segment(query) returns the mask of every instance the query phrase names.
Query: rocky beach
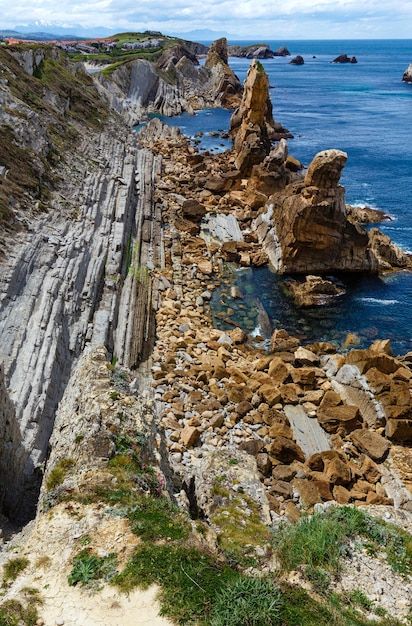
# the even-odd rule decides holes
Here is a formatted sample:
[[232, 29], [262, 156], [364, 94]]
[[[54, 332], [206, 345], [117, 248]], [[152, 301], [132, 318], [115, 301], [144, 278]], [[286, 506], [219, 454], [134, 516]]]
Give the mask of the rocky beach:
[[[307, 169], [289, 153], [288, 134], [271, 107], [268, 78], [257, 58], [252, 61], [244, 87], [229, 68], [225, 39], [212, 44], [203, 69], [185, 48], [172, 48], [157, 66], [145, 60], [128, 62], [109, 74], [82, 76], [95, 100], [86, 102], [89, 109], [99, 106], [98, 128], [67, 114], [74, 103], [43, 82], [44, 108], [34, 109], [11, 90], [14, 79], [34, 81], [48, 63], [66, 63], [52, 51], [13, 49], [2, 56], [2, 71], [12, 72], [1, 83], [1, 124], [14, 128], [14, 141], [48, 159], [52, 141], [45, 129], [64, 120], [76, 134], [53, 164], [54, 182], [46, 201], [16, 196], [16, 190], [7, 188], [14, 173], [5, 158], [2, 186], [14, 200], [12, 219], [3, 223], [0, 308], [0, 502], [3, 515], [3, 592], [0, 608], [12, 600], [27, 605], [27, 588], [35, 585], [42, 597], [34, 624], [100, 624], [179, 623], [175, 613], [139, 591], [125, 595], [106, 582], [91, 598], [77, 586], [66, 582], [82, 549], [102, 560], [116, 554], [116, 575], [123, 571], [142, 542], [128, 501], [106, 499], [108, 490], [124, 484], [127, 455], [136, 463], [129, 488], [136, 499], [155, 494], [176, 505], [173, 520], [186, 516], [192, 545], [251, 577], [274, 576], [284, 590], [303, 589], [316, 603], [324, 601], [302, 565], [285, 572], [269, 538], [286, 524], [297, 525], [308, 516], [346, 507], [393, 525], [410, 538], [412, 531], [412, 354], [393, 355], [389, 340], [377, 340], [365, 349], [338, 350], [330, 341], [305, 344], [281, 328], [272, 329], [260, 310], [262, 336], [250, 336], [233, 321], [230, 307], [221, 314], [232, 330], [218, 330], [212, 323], [211, 296], [225, 281], [224, 267], [259, 267], [268, 263], [280, 274], [291, 275], [293, 295], [303, 306], [324, 305], [337, 294], [327, 277], [339, 271], [376, 274], [411, 269], [411, 258], [377, 228], [365, 229], [361, 221], [376, 222], [383, 216], [359, 214], [348, 207], [340, 180], [348, 155], [334, 147], [316, 154]], [[360, 589], [369, 603], [363, 615], [406, 623], [411, 616], [412, 570], [394, 570], [380, 549], [369, 549], [352, 534], [337, 577], [331, 576], [329, 591], [346, 597]], [[234, 110], [229, 129], [234, 148], [222, 154], [199, 153], [180, 132], [152, 118], [137, 135], [130, 128], [149, 112], [172, 113], [222, 105]], [[12, 559], [28, 560], [20, 575], [9, 581], [5, 575]], [[243, 295], [229, 282], [225, 287], [241, 304]], [[175, 546], [171, 529], [164, 542]], [[81, 67], [64, 70], [82, 75]]]

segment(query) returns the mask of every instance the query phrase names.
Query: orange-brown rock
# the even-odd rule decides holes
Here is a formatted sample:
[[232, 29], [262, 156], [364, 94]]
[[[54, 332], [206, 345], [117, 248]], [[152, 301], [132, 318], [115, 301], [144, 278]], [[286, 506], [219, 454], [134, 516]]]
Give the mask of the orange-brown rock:
[[304, 454], [300, 446], [293, 441], [287, 438], [280, 436], [274, 438], [272, 442], [268, 447], [268, 452], [276, 458], [284, 463], [290, 463], [295, 460], [299, 461], [304, 462], [305, 458]]
[[330, 483], [340, 485], [346, 485], [350, 483], [352, 479], [352, 475], [351, 471], [350, 466], [339, 458], [333, 458], [335, 459], [325, 460], [324, 473]]
[[296, 305], [300, 307], [306, 307], [323, 306], [331, 304], [337, 299], [341, 297], [345, 294], [345, 289], [330, 280], [325, 279], [319, 276], [307, 275], [304, 282], [293, 280], [282, 283], [282, 289], [287, 295], [291, 295]]
[[281, 423], [273, 423], [269, 430], [269, 436], [273, 438], [280, 436], [285, 437], [291, 439], [293, 439], [293, 432], [291, 428], [285, 424]]
[[310, 509], [314, 504], [322, 502], [323, 498], [322, 497], [315, 481], [310, 481], [306, 479], [296, 478], [292, 481], [293, 487], [299, 495], [301, 504], [303, 508]]
[[381, 462], [386, 458], [391, 444], [383, 437], [374, 431], [367, 429], [358, 429], [351, 432], [350, 437], [351, 440], [359, 450], [365, 453], [374, 461]]
[[412, 412], [410, 409], [408, 412], [411, 417], [400, 418], [396, 418], [388, 419], [385, 430], [385, 435], [390, 439], [395, 442], [405, 443], [412, 442]]
[[182, 444], [187, 448], [193, 447], [199, 440], [201, 435], [201, 431], [197, 428], [193, 426], [187, 426], [180, 432], [180, 440]]
[[243, 442], [239, 444], [239, 449], [246, 451], [249, 454], [253, 456], [257, 456], [261, 451], [264, 446], [263, 442], [257, 439], [252, 439]]
[[359, 469], [361, 473], [364, 477], [369, 483], [374, 484], [378, 482], [381, 478], [382, 474], [377, 464], [367, 455], [363, 454], [359, 459]]
[[375, 273], [395, 267], [411, 267], [410, 257], [404, 253], [376, 228], [369, 232], [358, 224], [353, 224], [348, 218], [345, 201], [345, 190], [339, 183], [341, 173], [347, 159], [347, 154], [339, 150], [332, 149], [319, 152], [313, 159], [304, 178], [299, 178], [271, 196], [264, 211], [258, 216], [254, 223], [256, 233], [274, 268], [280, 273], [301, 274], [322, 274], [333, 271], [349, 271], [354, 272], [365, 271]]
[[258, 393], [270, 407], [274, 406], [282, 399], [282, 395], [276, 385], [270, 384], [264, 384], [259, 387]]
[[250, 174], [253, 166], [262, 162], [269, 153], [271, 145], [269, 135], [274, 129], [275, 125], [272, 113], [272, 106], [269, 94], [269, 82], [268, 77], [259, 61], [253, 60], [250, 66], [244, 87], [244, 91], [241, 104], [232, 117], [230, 123], [230, 134], [234, 141], [234, 150], [236, 157], [235, 164], [243, 174]]
[[358, 407], [351, 405], [340, 405], [338, 406], [330, 406], [320, 407], [317, 411], [317, 418], [319, 422], [326, 431], [330, 433], [336, 433], [339, 429], [346, 433], [348, 433], [358, 428], [362, 423], [362, 419]]
[[351, 495], [349, 490], [347, 489], [342, 485], [336, 485], [333, 489], [333, 496], [336, 501], [340, 504], [344, 505], [349, 503], [351, 499]]
[[292, 352], [294, 353], [300, 344], [298, 339], [290, 335], [286, 330], [282, 329], [276, 329], [273, 334], [271, 338], [270, 347], [271, 352], [275, 353]]

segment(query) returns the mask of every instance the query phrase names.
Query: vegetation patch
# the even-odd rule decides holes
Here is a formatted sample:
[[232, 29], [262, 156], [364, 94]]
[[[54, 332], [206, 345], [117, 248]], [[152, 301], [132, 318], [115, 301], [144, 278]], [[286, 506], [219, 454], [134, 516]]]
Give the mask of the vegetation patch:
[[68, 582], [71, 587], [79, 584], [83, 587], [92, 588], [90, 587], [98, 588], [99, 581], [104, 581], [109, 582], [114, 579], [117, 573], [117, 557], [116, 553], [111, 553], [106, 556], [101, 557], [93, 553], [90, 548], [85, 548], [73, 558], [73, 566], [68, 578]]
[[69, 470], [74, 467], [75, 463], [74, 459], [68, 458], [61, 458], [49, 473], [46, 480], [46, 487], [47, 491], [51, 491], [61, 485], [64, 481]]
[[16, 557], [6, 562], [3, 568], [3, 586], [14, 581], [18, 576], [29, 564], [29, 560], [25, 557]]
[[211, 626], [258, 626], [262, 624], [273, 626], [281, 623], [281, 614], [284, 604], [283, 596], [279, 587], [269, 578], [251, 578], [243, 576], [235, 580], [220, 591], [214, 604], [211, 622]]
[[28, 587], [22, 589], [19, 595], [19, 599], [10, 599], [0, 603], [0, 626], [35, 626], [38, 619], [38, 606], [43, 603], [39, 593], [37, 589]]
[[326, 511], [304, 517], [295, 525], [286, 524], [281, 527], [274, 540], [274, 545], [282, 570], [289, 571], [304, 565], [313, 578], [316, 570], [319, 574], [325, 570], [338, 577], [341, 570], [341, 557], [350, 552], [349, 540], [358, 538], [362, 545], [372, 554], [383, 551], [394, 571], [405, 575], [412, 574], [412, 537], [401, 529], [371, 516], [355, 507], [332, 507]]
[[228, 557], [236, 561], [243, 561], [253, 555], [255, 547], [267, 544], [270, 536], [268, 527], [260, 520], [258, 504], [239, 488], [238, 492], [232, 491], [217, 478], [211, 490], [215, 500], [215, 505], [210, 520], [217, 530], [218, 534], [218, 544]]

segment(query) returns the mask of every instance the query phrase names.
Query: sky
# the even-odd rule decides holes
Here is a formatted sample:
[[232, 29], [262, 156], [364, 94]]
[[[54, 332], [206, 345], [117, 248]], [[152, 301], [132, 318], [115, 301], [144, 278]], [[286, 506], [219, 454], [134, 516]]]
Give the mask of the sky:
[[376, 0], [289, 0], [282, 2], [271, 0], [76, 0], [13, 0], [0, 0], [0, 30], [12, 29], [16, 26], [38, 21], [64, 25], [80, 24], [89, 27], [102, 26], [112, 28], [113, 32], [157, 30], [165, 34], [185, 33], [198, 29], [212, 29], [219, 36], [231, 35], [239, 39], [259, 40], [322, 39], [412, 38], [412, 0], [392, 0], [388, 2]]

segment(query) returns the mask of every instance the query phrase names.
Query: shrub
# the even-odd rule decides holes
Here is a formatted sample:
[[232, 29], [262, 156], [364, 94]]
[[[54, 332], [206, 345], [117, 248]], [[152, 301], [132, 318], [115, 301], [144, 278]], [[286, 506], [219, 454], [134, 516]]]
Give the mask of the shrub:
[[97, 581], [101, 580], [110, 581], [116, 576], [117, 556], [115, 553], [110, 553], [108, 556], [100, 557], [92, 552], [90, 548], [86, 548], [73, 558], [73, 566], [68, 578], [68, 582], [70, 586], [74, 586], [79, 583], [85, 587], [93, 586]]

